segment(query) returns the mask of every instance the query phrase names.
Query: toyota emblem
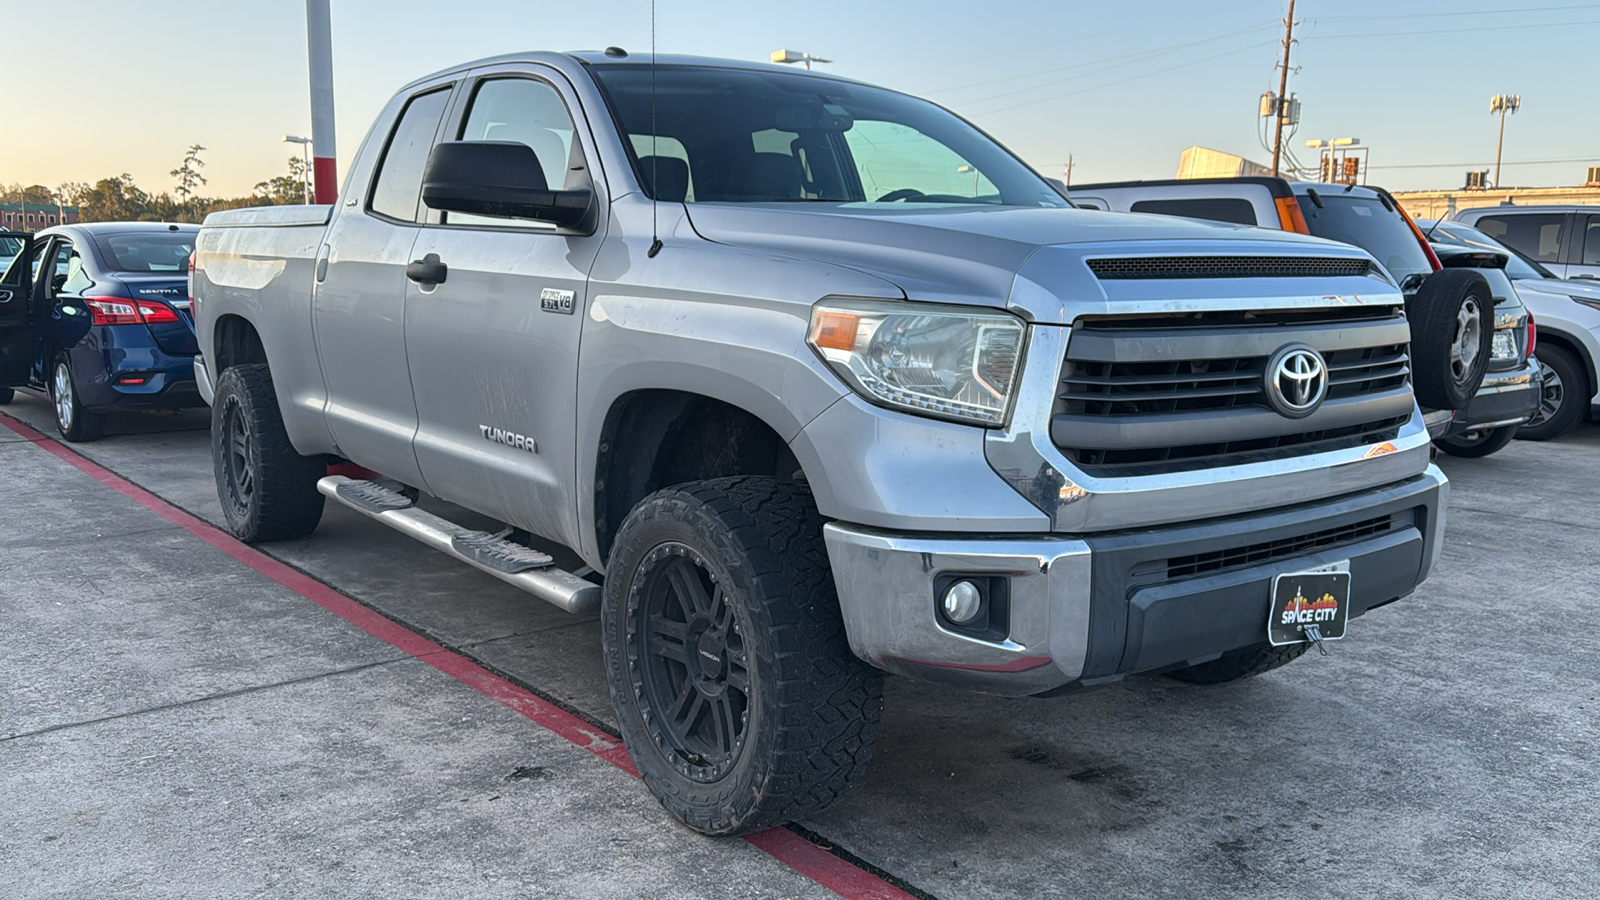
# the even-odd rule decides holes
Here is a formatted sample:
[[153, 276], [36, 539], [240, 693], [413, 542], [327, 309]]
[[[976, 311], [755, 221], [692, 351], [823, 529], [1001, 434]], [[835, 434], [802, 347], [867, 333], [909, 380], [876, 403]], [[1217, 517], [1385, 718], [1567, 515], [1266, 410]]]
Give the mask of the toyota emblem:
[[1326, 397], [1329, 379], [1326, 363], [1318, 350], [1304, 344], [1290, 344], [1278, 349], [1268, 360], [1264, 375], [1266, 397], [1269, 405], [1281, 415], [1291, 418], [1303, 418], [1315, 412]]

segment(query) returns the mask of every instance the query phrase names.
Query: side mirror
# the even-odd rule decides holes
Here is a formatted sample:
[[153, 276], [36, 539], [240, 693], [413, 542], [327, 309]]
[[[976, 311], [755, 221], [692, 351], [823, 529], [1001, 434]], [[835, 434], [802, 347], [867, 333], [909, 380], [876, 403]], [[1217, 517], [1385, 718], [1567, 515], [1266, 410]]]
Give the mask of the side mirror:
[[429, 208], [447, 211], [532, 219], [567, 227], [583, 227], [590, 218], [594, 192], [588, 189], [551, 190], [546, 183], [543, 169], [533, 149], [518, 142], [442, 142], [431, 151], [423, 176], [422, 199]]

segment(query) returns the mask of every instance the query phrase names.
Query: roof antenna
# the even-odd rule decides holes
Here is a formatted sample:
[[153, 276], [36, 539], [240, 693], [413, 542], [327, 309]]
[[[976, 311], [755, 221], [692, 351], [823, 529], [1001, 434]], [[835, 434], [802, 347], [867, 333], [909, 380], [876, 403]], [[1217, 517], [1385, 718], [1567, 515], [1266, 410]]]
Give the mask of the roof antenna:
[[651, 108], [652, 120], [651, 124], [652, 164], [650, 192], [652, 201], [652, 241], [647, 252], [647, 258], [653, 258], [663, 249], [663, 244], [659, 237], [657, 224], [658, 190], [657, 115], [656, 86], [656, 0], [651, 0]]

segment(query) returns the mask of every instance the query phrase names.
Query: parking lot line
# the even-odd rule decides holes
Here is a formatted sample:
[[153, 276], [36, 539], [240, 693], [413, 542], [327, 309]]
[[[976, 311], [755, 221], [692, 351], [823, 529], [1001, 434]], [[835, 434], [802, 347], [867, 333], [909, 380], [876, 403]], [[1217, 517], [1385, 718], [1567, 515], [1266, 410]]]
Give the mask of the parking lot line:
[[[264, 576], [311, 601], [362, 630], [463, 683], [561, 737], [638, 778], [638, 773], [622, 741], [573, 713], [492, 672], [467, 657], [428, 638], [366, 606], [293, 567], [239, 541], [219, 529], [93, 461], [8, 414], [0, 413], [0, 425]], [[911, 900], [913, 895], [786, 828], [776, 827], [745, 836], [746, 841], [820, 885], [853, 900]]]

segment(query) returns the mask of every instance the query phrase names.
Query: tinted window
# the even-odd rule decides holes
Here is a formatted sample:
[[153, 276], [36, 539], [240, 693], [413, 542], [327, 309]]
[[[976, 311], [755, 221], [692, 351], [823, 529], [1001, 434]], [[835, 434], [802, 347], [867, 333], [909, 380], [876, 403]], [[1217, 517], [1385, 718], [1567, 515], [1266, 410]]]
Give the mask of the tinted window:
[[1555, 263], [1559, 261], [1561, 234], [1565, 219], [1565, 214], [1539, 214], [1529, 213], [1488, 216], [1479, 219], [1476, 224], [1481, 231], [1543, 263]]
[[1319, 194], [1320, 206], [1305, 196], [1299, 200], [1309, 231], [1314, 235], [1358, 246], [1374, 256], [1400, 282], [1412, 274], [1431, 275], [1433, 267], [1416, 235], [1397, 209], [1385, 206], [1379, 199], [1335, 194]]
[[[494, 141], [522, 143], [534, 150], [547, 186], [554, 190], [588, 185], [580, 144], [574, 147], [574, 125], [563, 101], [555, 89], [545, 82], [522, 78], [487, 80], [476, 91], [460, 136], [463, 141]], [[551, 224], [502, 217], [451, 212], [443, 214], [449, 224], [506, 224], [553, 228]]]
[[1582, 265], [1600, 265], [1600, 216], [1589, 216], [1587, 220], [1584, 248], [1582, 259]]
[[[662, 66], [656, 71], [654, 89], [649, 65], [608, 64], [591, 67], [637, 162], [636, 135], [671, 137], [683, 148], [693, 177], [692, 196], [698, 202], [862, 202], [890, 196], [911, 202], [976, 203], [1028, 206], [1067, 206], [1063, 198], [1009, 152], [954, 115], [926, 101], [880, 89], [802, 73], [691, 66]], [[673, 179], [674, 194], [681, 189], [681, 180]]]
[[96, 235], [94, 241], [107, 267], [112, 271], [139, 273], [187, 273], [187, 258], [194, 248], [195, 233], [173, 232]]
[[1437, 225], [1418, 223], [1434, 242], [1489, 249], [1510, 254], [1505, 270], [1512, 279], [1523, 279], [1553, 278], [1553, 274], [1535, 262], [1529, 260], [1517, 250], [1506, 246], [1474, 228], [1453, 222], [1444, 222]]
[[1247, 200], [1239, 198], [1197, 198], [1193, 199], [1143, 200], [1132, 204], [1131, 211], [1184, 217], [1253, 226], [1258, 224], [1253, 205]]
[[415, 97], [409, 101], [392, 134], [380, 164], [370, 203], [371, 211], [405, 221], [414, 221], [417, 215], [423, 171], [449, 95], [448, 88]]

